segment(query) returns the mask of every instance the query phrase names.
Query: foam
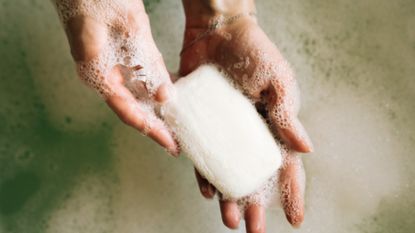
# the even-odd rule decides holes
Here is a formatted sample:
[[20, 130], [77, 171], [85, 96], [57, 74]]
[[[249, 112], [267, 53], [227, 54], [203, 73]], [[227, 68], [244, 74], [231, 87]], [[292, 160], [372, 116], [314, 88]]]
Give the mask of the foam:
[[264, 51], [258, 51], [254, 56], [261, 60], [262, 64], [256, 67], [251, 77], [247, 76], [243, 77], [242, 85], [247, 92], [257, 91], [257, 89], [262, 89], [266, 82], [270, 82], [269, 86], [271, 93], [278, 93], [273, 101], [274, 103], [268, 111], [269, 116], [275, 126], [282, 129], [285, 128], [291, 128], [294, 121], [290, 118], [297, 115], [300, 107], [300, 99], [298, 86], [293, 72], [289, 64], [282, 56], [278, 50], [274, 50], [272, 56]]
[[[162, 56], [154, 44], [148, 24], [148, 18], [140, 1], [126, 0], [117, 0], [113, 1], [109, 0], [98, 1], [84, 0], [53, 0], [58, 11], [61, 20], [66, 30], [71, 19], [80, 16], [89, 18], [99, 23], [99, 25], [104, 27], [104, 37], [105, 41], [103, 46], [95, 57], [89, 60], [76, 61], [78, 73], [80, 77], [86, 84], [94, 89], [105, 98], [115, 94], [108, 79], [111, 71], [117, 65], [123, 67], [123, 77], [127, 86], [137, 99], [142, 99], [143, 93], [148, 93], [150, 97], [154, 95], [158, 87], [164, 82], [169, 80], [169, 76], [165, 68], [159, 66], [163, 65]], [[144, 83], [145, 89], [136, 88], [136, 86], [141, 86], [140, 82]]]
[[[302, 160], [300, 155], [293, 154], [285, 144], [280, 144], [282, 159], [282, 165], [268, 180], [265, 184], [260, 187], [253, 193], [247, 196], [237, 199], [220, 196], [221, 200], [228, 200], [235, 201], [237, 204], [240, 212], [240, 216], [243, 216], [246, 209], [251, 205], [259, 205], [265, 207], [269, 207], [273, 208], [278, 207], [282, 207], [287, 210], [289, 210], [293, 215], [298, 209], [298, 205], [303, 205], [292, 201], [299, 201], [304, 203], [304, 197], [306, 178]], [[280, 172], [283, 169], [290, 165], [294, 165], [296, 171], [293, 178], [298, 181], [299, 189], [299, 193], [291, 193], [291, 179], [281, 179]], [[297, 195], [294, 197], [291, 195]]]
[[[320, 233], [381, 232], [414, 232], [415, 188], [414, 150], [415, 110], [413, 103], [415, 90], [413, 56], [415, 37], [406, 37], [408, 30], [415, 30], [413, 9], [415, 1], [306, 1], [291, 1], [257, 1], [259, 21], [273, 41], [278, 43], [295, 68], [304, 97], [301, 118], [313, 139], [316, 151], [314, 155], [303, 155], [307, 176], [306, 210], [304, 223], [300, 229], [292, 230], [280, 209], [267, 211], [267, 231], [272, 232]], [[1, 140], [0, 184], [17, 171], [30, 169], [40, 175], [41, 189], [23, 205], [18, 213], [8, 216], [0, 215], [0, 232], [134, 232], [159, 233], [206, 232], [231, 232], [222, 224], [217, 201], [207, 201], [200, 197], [190, 164], [184, 159], [176, 160], [165, 155], [161, 148], [149, 139], [137, 135], [137, 131], [116, 123], [112, 125], [111, 142], [101, 141], [101, 148], [111, 149], [113, 161], [110, 167], [104, 166], [99, 171], [116, 173], [117, 177], [103, 178], [100, 172], [93, 176], [105, 183], [118, 179], [120, 185], [95, 187], [98, 183], [78, 174], [78, 166], [62, 161], [62, 165], [68, 169], [63, 176], [84, 184], [84, 188], [77, 188], [70, 183], [56, 187], [44, 168], [51, 162], [56, 162], [61, 152], [52, 148], [77, 147], [81, 145], [72, 140], [58, 141], [29, 136], [43, 132], [35, 131], [46, 121], [57, 121], [67, 115], [73, 116], [70, 126], [83, 132], [100, 133], [104, 128], [99, 128], [107, 115], [106, 106], [97, 104], [96, 99], [79, 86], [79, 81], [73, 78], [64, 39], [49, 1], [36, 0], [31, 1], [4, 1], [0, 10], [1, 38], [0, 49], [5, 56], [0, 63], [3, 81], [1, 86], [3, 126], [11, 129]], [[158, 46], [172, 69], [177, 67], [184, 24], [181, 2], [176, 0], [164, 0], [157, 3], [152, 14], [152, 31], [157, 33]], [[33, 158], [25, 168], [12, 157], [29, 137], [34, 139]], [[39, 147], [44, 144], [48, 153], [43, 160]], [[38, 116], [37, 103], [41, 103], [46, 113]], [[91, 205], [96, 206], [97, 211], [85, 212]], [[245, 232], [243, 224], [234, 232]], [[41, 226], [46, 223], [50, 226], [48, 231]], [[68, 130], [57, 128], [62, 133], [67, 134]], [[103, 152], [91, 148], [90, 153]], [[75, 226], [90, 226], [81, 230]], [[113, 193], [111, 202], [105, 200]], [[62, 197], [69, 192], [70, 197]]]
[[255, 107], [251, 103], [241, 92], [234, 88], [218, 70], [213, 65], [203, 65], [189, 75], [181, 79], [175, 84], [176, 94], [174, 98], [162, 106], [162, 113], [167, 124], [173, 129], [184, 152], [193, 162], [199, 172], [213, 184], [226, 198], [239, 198], [253, 193], [262, 186], [266, 184], [267, 180], [275, 173], [281, 164], [281, 152], [266, 124], [256, 111]]

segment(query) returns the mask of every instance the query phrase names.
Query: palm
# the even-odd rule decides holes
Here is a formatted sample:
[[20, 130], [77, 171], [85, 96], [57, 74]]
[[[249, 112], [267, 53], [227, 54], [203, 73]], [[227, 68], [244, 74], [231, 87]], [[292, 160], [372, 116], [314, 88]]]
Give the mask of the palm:
[[[181, 57], [180, 72], [181, 76], [185, 75], [204, 63], [215, 63], [225, 71], [240, 87], [243, 91], [256, 105], [259, 111], [267, 120], [276, 137], [284, 144], [283, 148], [287, 148], [284, 152], [284, 163], [279, 173], [278, 184], [280, 188], [282, 205], [290, 223], [297, 227], [303, 221], [304, 174], [300, 158], [294, 155], [294, 151], [303, 152], [311, 152], [311, 144], [304, 129], [298, 120], [297, 116], [299, 104], [297, 85], [292, 72], [288, 64], [274, 45], [267, 37], [252, 18], [241, 18], [240, 20], [220, 28], [197, 40], [198, 36], [207, 29], [189, 28], [185, 31], [184, 49]], [[235, 213], [237, 204], [230, 202], [222, 202], [221, 207], [224, 222], [228, 227], [235, 228], [239, 220]], [[245, 217], [249, 231], [250, 225], [266, 225], [254, 222], [265, 221], [260, 219], [264, 211], [262, 207], [253, 206], [248, 208]], [[197, 174], [202, 193], [206, 197], [212, 197], [215, 189], [205, 180]]]
[[[79, 14], [64, 21], [72, 55], [79, 67], [92, 67], [91, 71], [83, 72], [80, 76], [87, 84], [99, 92], [105, 99], [107, 103], [120, 118], [124, 122], [152, 138], [174, 155], [178, 154], [179, 150], [171, 134], [162, 121], [155, 113], [151, 103], [155, 101], [162, 102], [168, 98], [168, 90], [171, 85], [171, 80], [160, 54], [152, 38], [148, 18], [144, 11], [144, 6], [139, 1], [129, 7], [120, 6], [123, 14], [111, 14], [112, 8], [101, 9], [100, 15], [112, 15], [105, 20], [110, 22], [100, 21], [87, 14]], [[135, 44], [135, 63], [130, 65], [128, 61], [132, 60], [130, 55], [127, 56], [109, 46], [109, 42], [118, 43], [119, 38], [109, 32], [116, 29], [118, 34], [125, 36], [124, 40]], [[133, 81], [132, 77], [137, 77], [137, 75], [123, 75], [127, 72], [140, 73], [145, 79]], [[121, 51], [132, 53], [131, 47], [125, 46], [126, 42], [122, 42]], [[116, 57], [123, 62], [110, 62], [104, 57]], [[61, 15], [69, 15], [64, 10]]]

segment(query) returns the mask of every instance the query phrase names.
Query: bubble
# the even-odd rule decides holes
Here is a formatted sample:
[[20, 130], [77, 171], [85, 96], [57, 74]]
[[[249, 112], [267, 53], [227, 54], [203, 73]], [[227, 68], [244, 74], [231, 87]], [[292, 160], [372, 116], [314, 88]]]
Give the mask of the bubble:
[[[224, 76], [212, 65], [203, 65], [187, 76], [175, 83], [176, 93], [176, 98], [162, 106], [166, 112], [164, 119], [171, 128], [175, 128], [179, 141], [182, 146], [187, 157], [192, 160], [199, 172], [222, 192], [226, 198], [231, 197], [241, 197], [253, 192], [265, 182], [278, 168], [281, 164], [280, 150], [266, 124], [256, 111], [251, 102], [233, 85], [228, 82]], [[263, 195], [256, 195], [259, 202]]]
[[[101, 49], [96, 57], [88, 61], [77, 61], [77, 71], [82, 80], [90, 87], [94, 89], [104, 98], [116, 94], [108, 80], [110, 73], [115, 66], [120, 65], [125, 67], [123, 76], [135, 77], [140, 80], [142, 75], [146, 77], [145, 84], [150, 97], [154, 95], [155, 91], [160, 84], [168, 79], [168, 75], [159, 67], [158, 63], [161, 59], [161, 55], [153, 43], [148, 42], [151, 38], [151, 33], [146, 26], [137, 26], [138, 23], [144, 25], [148, 19], [144, 12], [136, 10], [139, 9], [138, 2], [130, 0], [103, 1], [71, 0], [54, 0], [55, 4], [62, 22], [65, 28], [71, 18], [78, 16], [89, 17], [97, 21], [107, 29], [105, 46]], [[131, 85], [127, 86], [137, 98], [142, 98], [142, 94], [137, 92]], [[138, 66], [142, 67], [138, 73], [134, 68]]]

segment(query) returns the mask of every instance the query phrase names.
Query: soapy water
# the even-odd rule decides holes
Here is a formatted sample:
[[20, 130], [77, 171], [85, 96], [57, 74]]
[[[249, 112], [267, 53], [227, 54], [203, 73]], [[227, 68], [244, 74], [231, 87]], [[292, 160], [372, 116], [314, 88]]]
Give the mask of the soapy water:
[[[0, 64], [2, 84], [0, 93], [2, 104], [0, 117], [5, 124], [0, 130], [5, 137], [1, 137], [0, 174], [0, 232], [228, 232], [221, 222], [217, 202], [204, 200], [198, 192], [191, 165], [187, 160], [169, 158], [155, 143], [121, 124], [94, 94], [80, 85], [71, 62], [66, 39], [55, 10], [48, 1], [3, 1], [0, 8], [0, 50], [4, 57]], [[415, 128], [413, 65], [415, 50], [413, 1], [384, 1], [374, 0], [362, 2], [328, 1], [296, 1], [287, 2], [257, 1], [259, 23], [281, 50], [296, 72], [302, 95], [300, 118], [308, 130], [315, 146], [314, 154], [302, 156], [307, 176], [305, 223], [296, 232], [383, 232], [412, 233], [415, 228], [413, 217], [415, 213], [413, 155], [415, 140], [413, 133]], [[180, 2], [165, 0], [154, 6], [150, 16], [153, 34], [169, 68], [173, 70], [177, 67], [184, 22]], [[267, 226], [268, 232], [294, 232], [286, 222], [280, 208], [268, 210]], [[11, 197], [4, 190], [15, 191]], [[242, 224], [238, 232], [245, 231]]]

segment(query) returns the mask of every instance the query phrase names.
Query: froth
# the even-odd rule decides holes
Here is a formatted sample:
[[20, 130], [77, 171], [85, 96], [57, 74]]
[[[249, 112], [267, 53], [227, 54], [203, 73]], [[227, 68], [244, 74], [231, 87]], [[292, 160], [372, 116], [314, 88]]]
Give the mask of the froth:
[[[95, 57], [89, 60], [77, 61], [77, 70], [80, 77], [86, 84], [99, 92], [104, 98], [115, 94], [110, 81], [110, 73], [114, 67], [119, 66], [123, 68], [123, 76], [125, 85], [137, 99], [141, 99], [148, 94], [150, 97], [154, 95], [161, 83], [169, 79], [168, 73], [163, 66], [162, 57], [152, 40], [151, 33], [148, 25], [148, 19], [143, 7], [139, 5], [139, 1], [125, 0], [118, 0], [114, 1], [106, 0], [102, 1], [80, 0], [73, 1], [69, 0], [54, 0], [57, 9], [62, 22], [66, 30], [68, 30], [68, 25], [74, 17], [80, 17], [92, 19], [106, 29], [102, 36], [105, 41]], [[145, 88], [139, 88], [143, 83]]]
[[[302, 161], [299, 155], [290, 154], [290, 150], [284, 144], [280, 144], [283, 161], [281, 168], [258, 189], [253, 193], [242, 198], [236, 199], [222, 195], [218, 197], [222, 200], [228, 200], [235, 201], [237, 204], [240, 212], [240, 216], [243, 216], [246, 209], [251, 205], [259, 205], [265, 207], [276, 207], [281, 206], [288, 212], [295, 216], [299, 215], [300, 207], [303, 207], [304, 202], [305, 182], [305, 174]], [[288, 179], [284, 179], [280, 176], [282, 170], [293, 163], [296, 168], [295, 176], [294, 179], [298, 180], [299, 188], [298, 192], [293, 192], [291, 185], [291, 181]]]
[[175, 83], [176, 93], [175, 97], [164, 105], [164, 119], [169, 126], [174, 129], [181, 147], [185, 153], [193, 162], [200, 173], [225, 195], [236, 198], [242, 197], [254, 192], [276, 171], [281, 164], [280, 150], [269, 129], [252, 104], [245, 96], [231, 85], [215, 66], [209, 65], [203, 65], [184, 78]]
[[267, 110], [267, 116], [275, 129], [297, 128], [295, 116], [296, 117], [298, 113], [300, 105], [300, 101], [299, 90], [295, 75], [289, 63], [276, 48], [272, 50], [272, 53], [263, 48], [259, 48], [246, 54], [242, 53], [233, 58], [235, 61], [225, 67], [226, 71], [231, 74], [244, 93], [251, 98], [253, 102], [261, 102]]

